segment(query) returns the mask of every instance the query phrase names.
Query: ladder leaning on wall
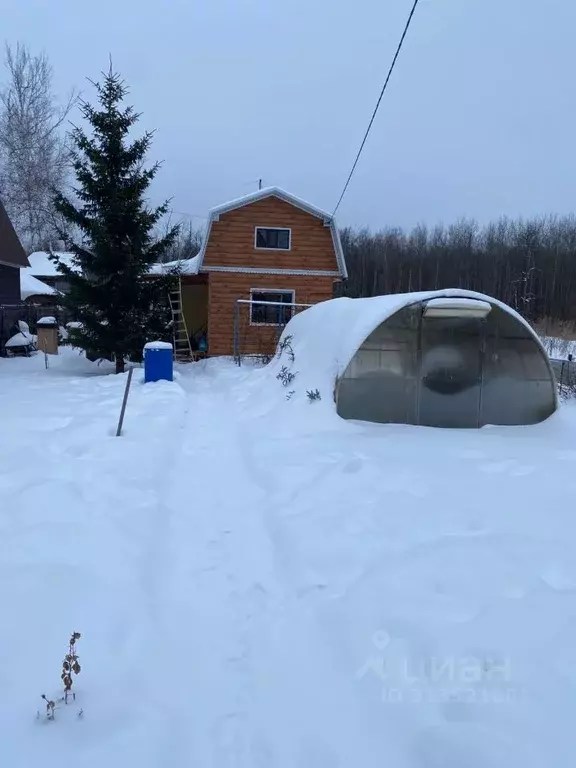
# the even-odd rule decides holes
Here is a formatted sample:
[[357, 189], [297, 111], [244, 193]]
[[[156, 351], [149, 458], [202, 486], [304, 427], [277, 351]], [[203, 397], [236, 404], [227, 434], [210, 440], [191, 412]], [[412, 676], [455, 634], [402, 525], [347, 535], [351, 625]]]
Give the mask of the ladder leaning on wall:
[[169, 296], [172, 318], [173, 340], [173, 352], [175, 361], [186, 362], [193, 360], [194, 356], [192, 350], [182, 306], [181, 280], [179, 278], [177, 288], [170, 291]]

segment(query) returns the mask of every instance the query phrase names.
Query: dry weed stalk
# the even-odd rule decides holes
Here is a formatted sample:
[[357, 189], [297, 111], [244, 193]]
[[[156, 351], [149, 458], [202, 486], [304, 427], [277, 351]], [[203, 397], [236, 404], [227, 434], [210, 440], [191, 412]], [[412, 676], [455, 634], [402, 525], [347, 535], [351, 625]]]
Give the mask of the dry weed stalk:
[[[73, 700], [75, 700], [75, 694], [72, 690], [73, 680], [73, 675], [78, 675], [81, 670], [79, 662], [79, 658], [76, 651], [76, 641], [81, 638], [80, 632], [73, 632], [70, 638], [68, 651], [62, 663], [62, 670], [61, 677], [64, 687], [64, 696], [58, 700], [68, 704], [68, 696], [72, 695]], [[55, 712], [57, 705], [55, 701], [47, 698], [45, 694], [41, 694], [41, 698], [46, 702], [46, 718], [49, 720], [54, 720]]]
[[81, 670], [75, 645], [77, 640], [81, 638], [80, 632], [73, 632], [70, 639], [68, 652], [65, 657], [62, 663], [62, 672], [61, 676], [64, 686], [64, 701], [68, 704], [68, 697], [71, 693], [74, 700], [76, 695], [72, 691], [73, 680], [72, 675], [78, 675]]

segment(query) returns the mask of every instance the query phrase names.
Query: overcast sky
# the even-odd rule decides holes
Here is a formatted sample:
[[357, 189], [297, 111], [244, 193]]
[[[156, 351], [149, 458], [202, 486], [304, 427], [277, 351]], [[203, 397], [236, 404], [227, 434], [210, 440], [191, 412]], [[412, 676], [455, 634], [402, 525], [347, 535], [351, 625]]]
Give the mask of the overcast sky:
[[[110, 56], [130, 86], [130, 99], [142, 114], [141, 129], [157, 129], [153, 158], [164, 162], [153, 189], [155, 198], [172, 197], [174, 210], [195, 216], [206, 216], [208, 208], [256, 189], [258, 177], [267, 185], [277, 185], [330, 211], [335, 206], [357, 150], [413, 0], [125, 0], [0, 0], [0, 33], [9, 43], [24, 42], [35, 52], [46, 51], [54, 67], [56, 88], [63, 93], [72, 86], [80, 86], [88, 98], [94, 94], [85, 77], [97, 78]], [[510, 216], [571, 212], [576, 206], [576, 45], [576, 2], [566, 0], [421, 0], [411, 30], [356, 172], [338, 215], [339, 224], [379, 226], [448, 222], [465, 215], [485, 221], [505, 213]]]

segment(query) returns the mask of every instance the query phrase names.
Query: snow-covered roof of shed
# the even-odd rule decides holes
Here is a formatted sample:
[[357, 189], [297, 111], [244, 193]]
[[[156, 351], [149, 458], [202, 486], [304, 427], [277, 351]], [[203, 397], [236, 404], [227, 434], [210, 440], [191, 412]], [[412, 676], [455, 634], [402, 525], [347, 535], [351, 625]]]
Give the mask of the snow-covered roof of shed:
[[[26, 274], [35, 277], [56, 277], [60, 276], [57, 266], [50, 258], [49, 252], [39, 251], [32, 253], [28, 258], [31, 266], [21, 270], [22, 275]], [[163, 275], [173, 271], [179, 270], [180, 274], [197, 274], [199, 261], [198, 255], [190, 259], [178, 260], [170, 262], [155, 264], [150, 267], [149, 274], [156, 275]], [[78, 267], [74, 263], [74, 254], [69, 252], [56, 252], [55, 254], [66, 264], [71, 268], [78, 270]]]
[[198, 254], [190, 259], [175, 260], [170, 262], [153, 264], [150, 268], [149, 274], [156, 275], [165, 275], [174, 272], [185, 275], [197, 275], [200, 262], [200, 255]]
[[[57, 264], [50, 259], [50, 253], [43, 251], [38, 251], [29, 255], [28, 259], [30, 266], [21, 270], [35, 277], [59, 277], [61, 275], [57, 268]], [[74, 254], [67, 252], [55, 252], [55, 255], [59, 257], [61, 261], [73, 269], [76, 268], [73, 262]]]
[[20, 270], [20, 289], [21, 299], [23, 301], [31, 296], [40, 295], [56, 295], [57, 291], [52, 287], [47, 285], [27, 272], [29, 268], [24, 268]]
[[[289, 336], [294, 359], [293, 369], [298, 372], [294, 385], [303, 391], [319, 388], [323, 396], [333, 389], [335, 381], [343, 374], [351, 360], [364, 341], [377, 327], [403, 308], [423, 301], [446, 298], [479, 300], [501, 308], [527, 328], [537, 344], [545, 351], [538, 336], [526, 320], [506, 304], [484, 294], [460, 289], [445, 289], [436, 291], [395, 294], [355, 299], [344, 297], [321, 302], [295, 315], [286, 326], [280, 340], [281, 347]], [[267, 368], [271, 374], [276, 375], [282, 366], [287, 365], [287, 355], [276, 356]]]
[[[49, 252], [39, 251], [32, 253], [28, 258], [31, 266], [21, 270], [21, 275], [28, 275], [32, 277], [56, 277], [60, 276], [57, 266], [50, 258]], [[194, 275], [198, 273], [199, 257], [198, 255], [193, 258], [173, 261], [165, 263], [154, 264], [150, 267], [149, 274], [156, 275], [163, 275], [177, 270], [182, 274]], [[67, 252], [57, 252], [56, 255], [66, 264], [73, 269], [78, 269], [73, 260], [75, 254]], [[44, 293], [49, 293], [52, 291], [44, 291]], [[34, 293], [42, 293], [40, 290]]]
[[329, 213], [315, 206], [300, 198], [293, 195], [278, 187], [266, 187], [212, 208], [209, 213], [208, 225], [199, 256], [198, 270], [201, 269], [207, 244], [210, 236], [212, 222], [217, 221], [219, 216], [236, 209], [270, 197], [275, 197], [323, 220], [326, 225], [330, 227], [333, 242], [340, 275], [345, 279], [347, 275], [347, 270], [339, 233], [334, 217]]

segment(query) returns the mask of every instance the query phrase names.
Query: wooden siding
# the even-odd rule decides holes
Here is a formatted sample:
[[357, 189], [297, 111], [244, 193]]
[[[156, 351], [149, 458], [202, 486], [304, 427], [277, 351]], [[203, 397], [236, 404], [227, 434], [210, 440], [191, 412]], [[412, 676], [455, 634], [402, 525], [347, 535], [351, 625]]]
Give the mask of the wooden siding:
[[4, 265], [0, 263], [0, 304], [7, 304], [12, 305], [21, 303], [20, 284], [20, 272], [19, 268]]
[[[221, 215], [219, 220], [212, 223], [204, 259], [203, 267], [215, 266], [315, 270], [338, 271], [338, 266], [330, 229], [322, 220], [278, 198], [270, 197], [249, 204]], [[255, 230], [256, 226], [269, 227], [287, 227], [291, 229], [291, 251], [255, 249]]]
[[[296, 303], [315, 304], [333, 297], [333, 286], [335, 278], [312, 276], [263, 275], [236, 273], [210, 273], [209, 285], [208, 350], [211, 356], [233, 354], [234, 331], [234, 315], [236, 298], [250, 299], [250, 289], [267, 290], [294, 290]], [[241, 305], [239, 328], [242, 354], [270, 354], [274, 352], [279, 328], [272, 326], [251, 326], [249, 320], [250, 309], [248, 305]]]

